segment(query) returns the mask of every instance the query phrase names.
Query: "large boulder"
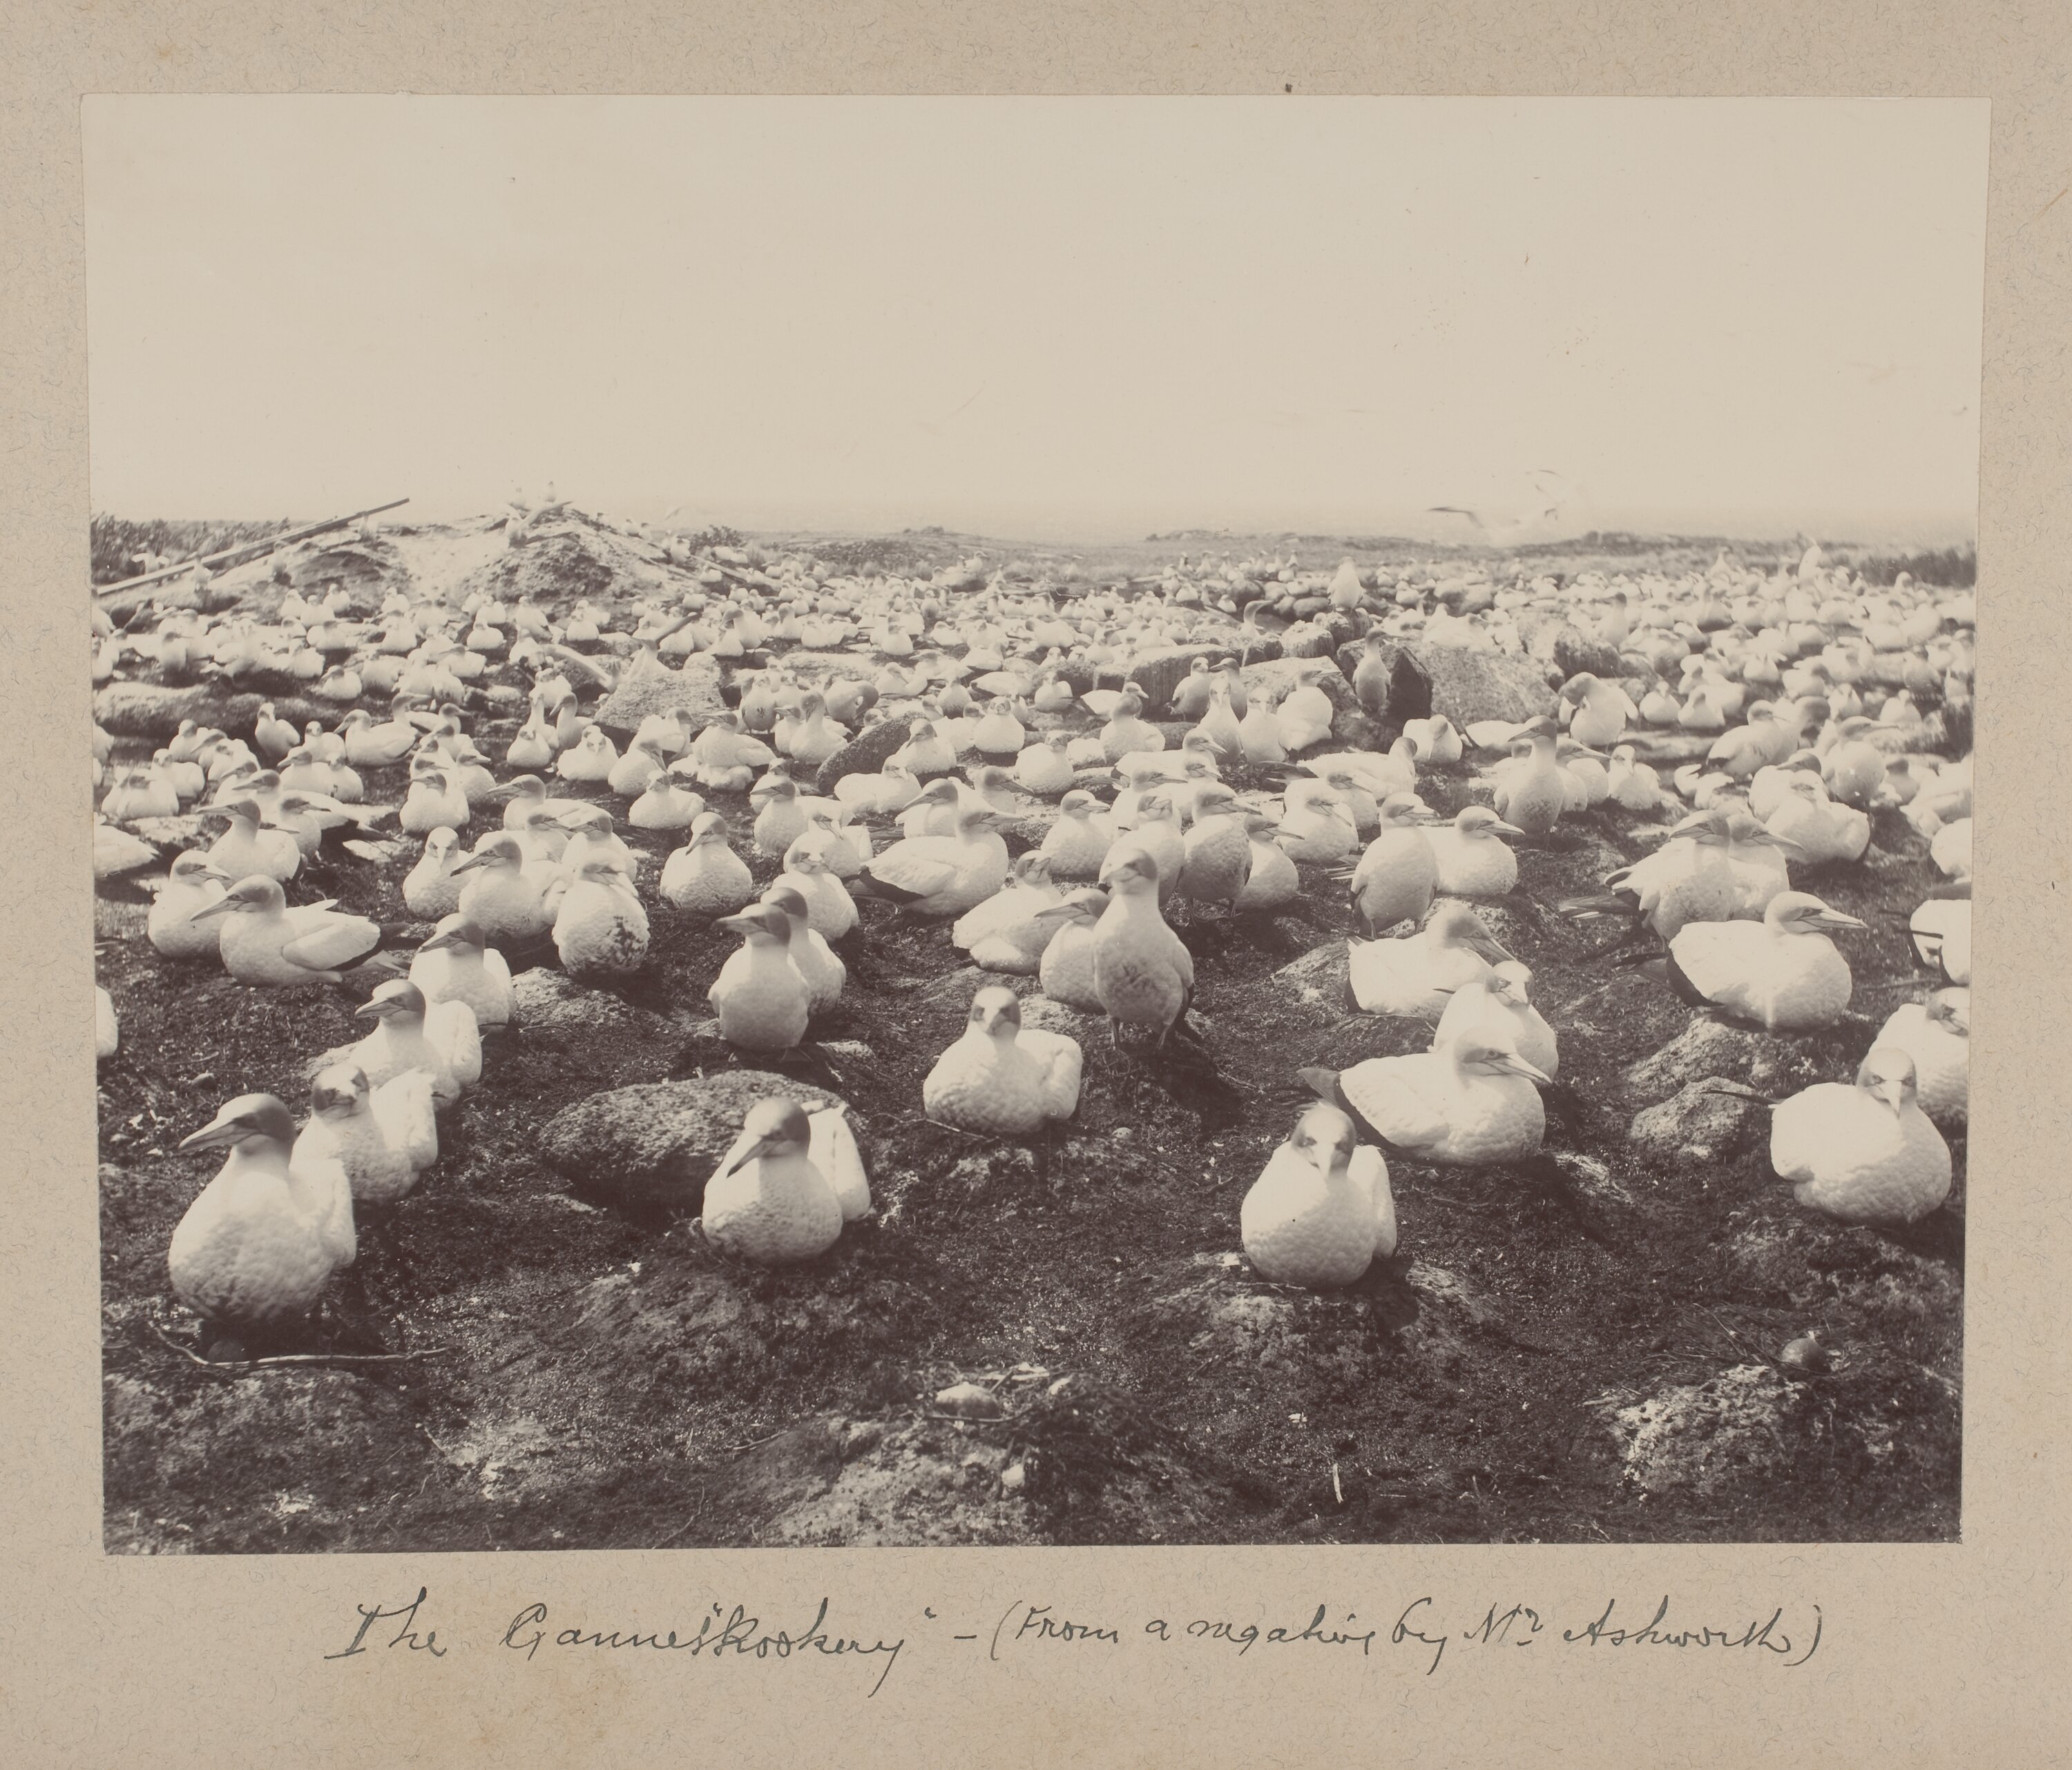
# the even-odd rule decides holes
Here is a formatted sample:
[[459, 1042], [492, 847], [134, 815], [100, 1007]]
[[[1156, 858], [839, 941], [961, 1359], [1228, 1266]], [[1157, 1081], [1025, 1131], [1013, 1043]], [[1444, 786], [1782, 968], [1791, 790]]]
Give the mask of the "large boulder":
[[1750, 1148], [1764, 1124], [1758, 1103], [1717, 1090], [1708, 1080], [1692, 1082], [1670, 1099], [1642, 1111], [1632, 1120], [1627, 1137], [1635, 1154], [1650, 1161], [1685, 1172], [1707, 1170]]
[[1120, 688], [1125, 680], [1134, 681], [1146, 692], [1148, 713], [1155, 716], [1169, 709], [1173, 695], [1183, 679], [1190, 674], [1195, 658], [1207, 658], [1213, 667], [1239, 655], [1233, 645], [1197, 643], [1149, 649], [1133, 654], [1121, 666], [1103, 669], [1099, 680], [1100, 687]]
[[634, 1209], [693, 1214], [701, 1201], [704, 1186], [720, 1159], [738, 1136], [745, 1115], [759, 1100], [780, 1095], [795, 1099], [808, 1111], [845, 1104], [837, 1097], [818, 1087], [772, 1073], [742, 1070], [701, 1078], [635, 1085], [593, 1095], [559, 1112], [541, 1132], [540, 1148], [547, 1161], [585, 1195]]
[[185, 687], [114, 680], [97, 692], [93, 704], [95, 721], [113, 737], [164, 741], [175, 737], [183, 721], [192, 718], [200, 727], [217, 729], [233, 736], [249, 737], [253, 730], [261, 704], [271, 699], [278, 717], [301, 727], [314, 718], [331, 725], [341, 709], [335, 704], [299, 698], [237, 691], [219, 681]]
[[1723, 1078], [1771, 1095], [1790, 1091], [1815, 1079], [1811, 1065], [1795, 1047], [1769, 1034], [1700, 1017], [1667, 1045], [1626, 1069], [1622, 1078], [1629, 1100], [1652, 1107], [1684, 1094], [1693, 1084]]
[[[1502, 721], [1515, 724], [1555, 712], [1556, 696], [1547, 678], [1552, 666], [1510, 654], [1433, 643], [1391, 641], [1383, 646], [1383, 658], [1390, 671], [1384, 715], [1392, 727], [1412, 719], [1444, 714], [1457, 729], [1484, 721]], [[1347, 680], [1359, 663], [1363, 646], [1355, 643], [1339, 648], [1337, 661]]]
[[680, 669], [670, 668], [652, 651], [643, 651], [628, 662], [612, 691], [599, 705], [596, 716], [598, 723], [610, 730], [631, 733], [649, 716], [680, 709], [689, 718], [694, 729], [701, 729], [726, 711], [720, 693], [720, 669], [716, 661], [700, 653], [687, 658]]
[[832, 793], [837, 782], [850, 774], [876, 774], [909, 739], [911, 722], [895, 717], [881, 717], [865, 727], [822, 764], [816, 777], [815, 791], [824, 796]]

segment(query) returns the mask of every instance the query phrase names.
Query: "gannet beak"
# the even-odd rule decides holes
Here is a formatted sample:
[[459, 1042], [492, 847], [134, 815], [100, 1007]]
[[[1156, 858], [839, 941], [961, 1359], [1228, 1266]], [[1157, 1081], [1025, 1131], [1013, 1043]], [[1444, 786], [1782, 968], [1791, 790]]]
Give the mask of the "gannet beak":
[[[187, 919], [189, 923], [228, 912], [235, 906], [230, 898], [226, 896], [191, 912]], [[220, 873], [211, 875], [220, 879], [227, 877]]]
[[1527, 833], [1521, 829], [1506, 822], [1499, 821], [1488, 827], [1491, 832], [1499, 836], [1514, 837], [1523, 837]]
[[1808, 918], [1818, 926], [1837, 930], [1865, 930], [1868, 925], [1857, 918], [1841, 912], [1831, 910], [1823, 910]]
[[1897, 1112], [1902, 1109], [1904, 1100], [1904, 1083], [1895, 1078], [1879, 1082], [1873, 1090], [1877, 1097], [1889, 1104]]
[[237, 1120], [220, 1119], [184, 1140], [178, 1147], [179, 1152], [220, 1146], [236, 1141], [245, 1134], [247, 1128]]
[[360, 1005], [353, 1011], [353, 1017], [378, 1019], [391, 1011], [393, 1004], [386, 1001], [370, 1001]]
[[1502, 1056], [1495, 1061], [1494, 1066], [1503, 1072], [1523, 1078], [1542, 1086], [1552, 1086], [1552, 1078], [1522, 1057], [1515, 1055]]

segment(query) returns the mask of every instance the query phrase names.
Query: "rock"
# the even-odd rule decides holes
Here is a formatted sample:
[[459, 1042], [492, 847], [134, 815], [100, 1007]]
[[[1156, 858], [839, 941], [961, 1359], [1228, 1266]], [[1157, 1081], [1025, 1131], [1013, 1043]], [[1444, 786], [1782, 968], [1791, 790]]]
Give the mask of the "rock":
[[1319, 946], [1274, 971], [1268, 980], [1273, 988], [1293, 1000], [1315, 1010], [1322, 1020], [1334, 1024], [1351, 1011], [1348, 995], [1348, 950], [1344, 940], [1333, 940]]
[[1701, 1169], [1745, 1152], [1762, 1126], [1758, 1103], [1716, 1091], [1707, 1081], [1691, 1082], [1673, 1096], [1637, 1114], [1629, 1127], [1628, 1138], [1637, 1156], [1684, 1169]]
[[1651, 1056], [1632, 1065], [1623, 1073], [1622, 1082], [1630, 1099], [1645, 1105], [1659, 1103], [1700, 1080], [1720, 1077], [1737, 1081], [1768, 1094], [1779, 1094], [1815, 1079], [1811, 1067], [1790, 1045], [1767, 1035], [1706, 1018], [1695, 1019], [1682, 1034]]
[[1797, 1426], [1805, 1394], [1769, 1365], [1737, 1365], [1700, 1385], [1671, 1386], [1637, 1404], [1618, 1409], [1612, 1417], [1613, 1431], [1624, 1444], [1625, 1479], [1652, 1495], [1686, 1489], [1707, 1497], [1788, 1468], [1796, 1453]]
[[1680, 766], [1688, 762], [1703, 762], [1721, 733], [1685, 732], [1679, 729], [1651, 729], [1630, 725], [1620, 741], [1634, 746], [1636, 759], [1657, 768]]
[[[1555, 710], [1555, 693], [1547, 680], [1548, 667], [1516, 655], [1449, 645], [1392, 641], [1383, 644], [1382, 655], [1391, 672], [1385, 703], [1386, 718], [1392, 727], [1412, 718], [1442, 714], [1460, 729], [1481, 721], [1500, 720], [1515, 724]], [[1360, 659], [1361, 646], [1342, 647], [1336, 655], [1341, 670], [1348, 680]]]
[[595, 1094], [561, 1111], [543, 1128], [538, 1144], [547, 1161], [587, 1195], [631, 1207], [694, 1213], [713, 1168], [739, 1135], [743, 1117], [756, 1101], [779, 1095], [792, 1098], [809, 1111], [845, 1103], [824, 1090], [769, 1072], [738, 1071], [707, 1078], [635, 1085]]
[[939, 1390], [935, 1396], [935, 1407], [940, 1411], [971, 1419], [998, 1419], [1005, 1412], [996, 1395], [976, 1384], [964, 1381]]
[[1042, 995], [1031, 993], [1021, 999], [1022, 1024], [1024, 1027], [1060, 1033], [1077, 1039], [1083, 1046], [1090, 1038], [1105, 1033], [1106, 1028], [1100, 1016], [1079, 1011]]
[[720, 693], [720, 674], [717, 662], [701, 653], [685, 659], [681, 669], [669, 668], [653, 652], [643, 651], [627, 663], [616, 685], [598, 708], [596, 722], [612, 731], [631, 733], [648, 716], [680, 709], [690, 718], [694, 729], [701, 730], [726, 710]]
[[226, 683], [212, 682], [183, 688], [128, 681], [114, 681], [97, 692], [93, 702], [95, 720], [113, 737], [166, 741], [175, 735], [183, 720], [192, 719], [201, 727], [218, 729], [234, 737], [249, 737], [262, 702], [272, 699], [278, 717], [299, 726], [320, 718], [327, 727], [335, 722], [341, 709], [335, 704], [318, 703], [298, 697], [232, 691]]
[[1172, 696], [1198, 657], [1207, 659], [1213, 667], [1239, 655], [1231, 645], [1195, 643], [1145, 650], [1130, 655], [1121, 667], [1107, 667], [1100, 672], [1099, 686], [1119, 688], [1125, 680], [1134, 681], [1145, 692], [1148, 713], [1155, 716], [1170, 710]]
[[909, 722], [897, 718], [882, 717], [865, 726], [822, 764], [815, 778], [815, 791], [823, 795], [831, 794], [836, 783], [848, 774], [878, 773], [892, 755], [907, 741], [910, 732]]
[[640, 1008], [612, 993], [582, 986], [560, 971], [536, 967], [518, 974], [512, 981], [514, 1021], [525, 1029], [593, 1033], [611, 1029], [643, 1036], [666, 1036], [673, 1028], [668, 1017]]
[[1777, 1361], [1786, 1369], [1811, 1374], [1816, 1374], [1828, 1370], [1831, 1361], [1827, 1352], [1814, 1335], [1810, 1333], [1791, 1339], [1779, 1352]]
[[1621, 669], [1621, 657], [1617, 647], [1591, 638], [1571, 624], [1562, 627], [1553, 639], [1550, 659], [1564, 680], [1586, 671], [1606, 680], [1617, 677]]

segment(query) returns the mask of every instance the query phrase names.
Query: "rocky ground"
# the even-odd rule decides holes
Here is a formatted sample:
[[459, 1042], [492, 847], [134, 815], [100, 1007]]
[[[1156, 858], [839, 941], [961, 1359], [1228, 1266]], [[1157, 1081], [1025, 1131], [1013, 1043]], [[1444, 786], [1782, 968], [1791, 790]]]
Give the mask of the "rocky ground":
[[[1880, 816], [1867, 864], [1806, 876], [1808, 886], [1873, 926], [1847, 946], [1860, 985], [1850, 1018], [1820, 1035], [1774, 1039], [1696, 1019], [1659, 982], [1592, 955], [1597, 940], [1547, 910], [1660, 840], [1660, 828], [1602, 811], [1523, 851], [1520, 890], [1486, 919], [1535, 971], [1534, 996], [1562, 1041], [1546, 1168], [1394, 1171], [1402, 1249], [1346, 1292], [1314, 1295], [1260, 1282], [1238, 1252], [1237, 1209], [1301, 1099], [1294, 1071], [1420, 1047], [1419, 1028], [1346, 1016], [1342, 889], [1317, 873], [1300, 907], [1274, 916], [1177, 923], [1198, 956], [1197, 1016], [1215, 1066], [1119, 1055], [1096, 1023], [1046, 1008], [1087, 1053], [1081, 1111], [1064, 1135], [1031, 1146], [982, 1142], [920, 1119], [920, 1079], [960, 1028], [980, 977], [939, 931], [896, 925], [878, 907], [841, 946], [851, 979], [808, 1066], [787, 1080], [746, 1072], [709, 1029], [704, 992], [734, 940], [648, 897], [654, 944], [643, 975], [612, 993], [576, 989], [548, 964], [521, 979], [520, 1024], [488, 1040], [483, 1081], [442, 1131], [442, 1160], [388, 1221], [363, 1222], [360, 1255], [300, 1350], [329, 1361], [228, 1370], [204, 1365], [165, 1279], [166, 1238], [220, 1157], [172, 1152], [232, 1093], [270, 1090], [299, 1106], [308, 1058], [357, 1035], [348, 988], [259, 992], [152, 951], [135, 888], [104, 885], [97, 901], [97, 968], [121, 1017], [122, 1049], [100, 1067], [107, 1546], [132, 1552], [853, 1543], [1954, 1539], [1959, 1526], [1964, 1157], [1950, 1204], [1904, 1238], [1838, 1226], [1799, 1208], [1766, 1167], [1765, 1110], [1690, 1086], [1723, 1075], [1777, 1097], [1815, 1079], [1845, 1079], [1914, 968], [1902, 921], [1933, 877], [1922, 844], [1896, 815]], [[824, 1088], [849, 1103], [878, 1207], [820, 1261], [772, 1274], [717, 1256], [694, 1233], [699, 1155], [730, 1140], [744, 1099], [777, 1087]], [[498, 536], [408, 532], [314, 556], [308, 581], [341, 576], [370, 603], [397, 586], [524, 588], [543, 602], [652, 593], [670, 569], [582, 534], [507, 552]], [[396, 866], [339, 854], [290, 888], [296, 901], [332, 896], [414, 944]], [[139, 749], [171, 701], [162, 689], [116, 684], [101, 717]], [[1449, 813], [1471, 795], [1466, 773], [1431, 776], [1426, 797]], [[516, 718], [479, 719], [478, 742], [500, 758]], [[400, 800], [400, 770], [368, 774], [369, 800]], [[1779, 1354], [1810, 1330], [1823, 1347], [1809, 1365]], [[656, 860], [672, 842], [627, 830]], [[743, 830], [745, 801], [714, 801]]]

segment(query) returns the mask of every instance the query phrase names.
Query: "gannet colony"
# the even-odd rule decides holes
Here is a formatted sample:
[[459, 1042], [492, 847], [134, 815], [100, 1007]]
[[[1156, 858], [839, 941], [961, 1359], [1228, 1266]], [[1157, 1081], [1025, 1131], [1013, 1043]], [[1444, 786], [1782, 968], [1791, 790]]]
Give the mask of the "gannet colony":
[[1947, 1538], [1956, 1534], [1970, 952], [1973, 592], [1897, 575], [1840, 544], [1519, 549], [1196, 541], [1080, 552], [923, 536], [747, 540], [613, 520], [549, 496], [466, 524], [361, 523], [95, 597], [93, 756], [108, 1544], [144, 1551], [821, 1543]]

